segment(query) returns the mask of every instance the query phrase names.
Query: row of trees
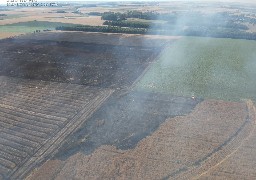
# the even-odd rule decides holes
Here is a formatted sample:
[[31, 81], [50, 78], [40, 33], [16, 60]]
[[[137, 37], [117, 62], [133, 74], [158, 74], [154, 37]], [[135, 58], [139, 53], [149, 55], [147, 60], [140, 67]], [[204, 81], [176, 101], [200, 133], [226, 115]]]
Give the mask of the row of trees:
[[[159, 24], [147, 22], [134, 21], [130, 21], [126, 20], [127, 21], [106, 21], [102, 24], [105, 25], [112, 26], [127, 27], [138, 28], [142, 28], [160, 29], [164, 30], [165, 29], [170, 29], [174, 28], [179, 29], [177, 28], [183, 29], [181, 28], [187, 25], [185, 24], [177, 26], [175, 24], [163, 23]], [[240, 30], [246, 30], [250, 29], [245, 25], [243, 24], [239, 24], [232, 22], [225, 22], [227, 23], [217, 24], [219, 25], [211, 24], [192, 24], [189, 26], [187, 27], [190, 28], [199, 27], [203, 29], [204, 28], [217, 28], [221, 29]]]
[[69, 27], [65, 26], [61, 26], [56, 28], [56, 30], [73, 31], [97, 32], [119, 33], [136, 34], [147, 34], [168, 35], [189, 36], [213, 37], [222, 38], [244, 39], [252, 40], [256, 40], [256, 33], [251, 33], [243, 31], [237, 30], [222, 29], [214, 28], [204, 28], [204, 29], [197, 27], [199, 28], [190, 28], [183, 30], [180, 31], [163, 29], [158, 29], [136, 28], [126, 28], [115, 26], [77, 26]]
[[173, 23], [174, 22], [180, 19], [184, 19], [188, 22], [193, 22], [191, 23], [198, 22], [196, 23], [206, 22], [214, 24], [218, 24], [225, 21], [226, 22], [242, 22], [240, 23], [247, 22], [252, 24], [256, 24], [256, 18], [252, 17], [245, 16], [244, 14], [238, 15], [231, 14], [226, 12], [208, 15], [196, 12], [184, 13], [160, 13], [153, 11], [147, 11], [145, 12], [133, 10], [134, 11], [128, 11], [123, 13], [117, 12], [118, 13], [112, 12], [103, 12], [105, 13], [93, 12], [89, 13], [89, 15], [93, 15], [102, 16], [102, 19], [105, 20], [112, 21], [125, 20], [128, 18], [134, 18], [150, 20], [163, 20], [168, 21]]
[[235, 15], [227, 13], [220, 13], [212, 14], [208, 15], [196, 12], [190, 13], [160, 13], [153, 11], [148, 11], [144, 12], [140, 11], [133, 10], [135, 11], [128, 11], [123, 13], [117, 12], [118, 13], [112, 12], [103, 12], [105, 13], [93, 12], [89, 13], [89, 15], [94, 15], [101, 16], [102, 20], [113, 21], [123, 21], [128, 19], [126, 18], [135, 18], [149, 20], [162, 20], [166, 21], [170, 24], [180, 23], [186, 25], [193, 26], [193, 24], [201, 25], [201, 24], [209, 26], [217, 26], [221, 27], [226, 26], [225, 28], [236, 28], [244, 30], [248, 30], [247, 26], [241, 23], [247, 22], [252, 24], [256, 24], [256, 18], [248, 17], [244, 15]]
[[[250, 29], [245, 25], [240, 22], [241, 18], [249, 22], [249, 19], [243, 16], [243, 17], [231, 15], [227, 13], [218, 13], [211, 15], [204, 15], [200, 13], [184, 13], [180, 14], [170, 13], [160, 14], [156, 12], [152, 11], [145, 12], [135, 11], [129, 11], [125, 13], [104, 12], [100, 14], [103, 20], [108, 20], [103, 24], [106, 25], [117, 26], [122, 27], [145, 28], [152, 28], [152, 24], [145, 22], [139, 22], [125, 21], [129, 18], [135, 18], [151, 20], [163, 20], [167, 23], [161, 24], [161, 28], [168, 28], [171, 26], [187, 26], [192, 27], [197, 26], [212, 28], [216, 27], [223, 28], [237, 29], [244, 30]], [[253, 23], [252, 19], [250, 19], [250, 22]], [[95, 13], [95, 15], [99, 15], [99, 13]], [[154, 28], [156, 27], [158, 26], [154, 26]]]
[[102, 24], [105, 25], [114, 26], [125, 27], [140, 28], [149, 28], [151, 27], [150, 23], [145, 22], [133, 21], [106, 21]]
[[[129, 12], [122, 13], [116, 12], [118, 13], [110, 12], [106, 12], [99, 14], [101, 15], [103, 20], [115, 21], [120, 20], [126, 20], [128, 18], [136, 18], [150, 20], [155, 20], [159, 19], [160, 16], [160, 14], [156, 12], [152, 11], [143, 12], [139, 11], [127, 11]], [[162, 17], [164, 15], [162, 14], [161, 14]], [[97, 14], [99, 15], [98, 12]], [[96, 14], [95, 12], [94, 14]]]
[[251, 33], [244, 31], [233, 29], [225, 29], [213, 28], [209, 29], [205, 28], [206, 29], [196, 28], [190, 28], [185, 30], [184, 30], [181, 35], [190, 36], [194, 36], [209, 37], [224, 38], [241, 39], [256, 40], [256, 33]]
[[101, 19], [104, 20], [115, 21], [119, 21], [126, 20], [127, 18], [126, 14], [125, 13], [121, 13], [117, 12], [119, 13], [109, 12], [105, 12], [101, 14]]
[[145, 34], [149, 31], [147, 29], [141, 28], [125, 28], [114, 26], [73, 26], [75, 27], [59, 26], [61, 27], [56, 27], [56, 30], [71, 31], [77, 31], [94, 32], [102, 32], [115, 33], [119, 33], [136, 34]]

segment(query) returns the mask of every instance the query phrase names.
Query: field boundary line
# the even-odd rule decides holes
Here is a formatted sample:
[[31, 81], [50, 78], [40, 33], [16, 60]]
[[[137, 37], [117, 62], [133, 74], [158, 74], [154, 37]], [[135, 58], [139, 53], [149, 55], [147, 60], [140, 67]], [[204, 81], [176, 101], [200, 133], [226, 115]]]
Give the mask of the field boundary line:
[[160, 60], [160, 58], [167, 49], [171, 46], [170, 42], [168, 42], [163, 45], [163, 50], [161, 50], [161, 52], [155, 57], [153, 61], [148, 64], [148, 65], [138, 78], [134, 81], [128, 90], [133, 90], [137, 84], [144, 76], [151, 68], [154, 65]]

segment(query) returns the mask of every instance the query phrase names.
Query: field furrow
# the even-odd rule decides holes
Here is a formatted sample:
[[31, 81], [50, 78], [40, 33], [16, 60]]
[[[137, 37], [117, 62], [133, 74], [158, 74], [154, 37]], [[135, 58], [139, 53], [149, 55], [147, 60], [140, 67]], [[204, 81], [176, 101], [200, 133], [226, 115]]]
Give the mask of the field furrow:
[[0, 86], [0, 135], [0, 174], [4, 177], [20, 178], [30, 170], [32, 164], [39, 162], [52, 153], [69, 133], [76, 129], [79, 124], [85, 121], [90, 114], [112, 93], [112, 90], [95, 88], [72, 84], [59, 83], [25, 80], [18, 80], [14, 78], [0, 77], [1, 81]]

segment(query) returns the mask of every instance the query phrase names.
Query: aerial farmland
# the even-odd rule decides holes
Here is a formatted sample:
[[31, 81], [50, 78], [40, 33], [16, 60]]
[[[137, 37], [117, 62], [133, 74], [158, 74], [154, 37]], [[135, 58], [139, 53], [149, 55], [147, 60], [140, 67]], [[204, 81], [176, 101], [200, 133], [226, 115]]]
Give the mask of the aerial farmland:
[[255, 162], [256, 80], [256, 30], [256, 4], [248, 2], [186, 2], [182, 1], [168, 2], [80, 2], [68, 3], [63, 1], [51, 7], [48, 3], [43, 7], [19, 7], [2, 5], [0, 9], [0, 163], [0, 179], [24, 179], [28, 180], [49, 179], [195, 179], [254, 179], [256, 175], [254, 168]]

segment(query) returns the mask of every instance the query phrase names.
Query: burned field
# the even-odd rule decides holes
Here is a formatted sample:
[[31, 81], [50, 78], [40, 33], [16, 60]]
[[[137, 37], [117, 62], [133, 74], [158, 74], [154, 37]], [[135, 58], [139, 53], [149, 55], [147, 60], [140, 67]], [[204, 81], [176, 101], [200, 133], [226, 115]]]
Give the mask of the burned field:
[[[129, 98], [121, 94], [129, 90], [133, 83], [154, 60], [163, 48], [163, 44], [153, 46], [145, 45], [141, 42], [140, 47], [131, 41], [122, 40], [122, 44], [117, 45], [80, 42], [22, 39], [17, 38], [0, 40], [0, 50], [1, 54], [0, 65], [0, 99], [0, 134], [0, 179], [13, 179], [25, 177], [32, 170], [37, 167], [44, 161], [53, 157], [55, 153], [61, 154], [67, 143], [76, 150], [75, 145], [82, 141], [78, 137], [74, 143], [70, 134], [76, 132], [79, 127], [86, 129], [85, 121], [89, 120], [89, 129], [98, 135], [94, 137], [96, 144], [92, 146], [89, 144], [87, 153], [91, 153], [95, 149], [108, 141], [112, 143], [116, 137], [120, 139], [133, 132], [132, 128], [138, 125], [147, 123], [148, 117], [150, 121], [145, 130], [135, 129], [136, 139], [123, 143], [124, 148], [134, 147], [138, 141], [155, 130], [169, 115], [173, 116], [187, 113], [196, 105], [196, 101], [187, 108], [183, 109], [176, 109], [174, 113], [168, 113], [163, 110], [163, 114], [155, 115], [149, 110], [156, 108], [159, 104], [149, 100], [154, 104], [130, 117], [128, 115], [135, 112], [134, 110], [120, 111], [120, 107], [133, 106], [142, 100], [143, 93], [131, 95], [138, 100], [132, 104], [129, 91]], [[120, 125], [114, 129], [126, 126], [133, 119], [131, 128], [124, 135], [120, 132], [108, 139], [100, 140], [122, 114], [127, 114]], [[94, 123], [99, 125], [102, 123], [106, 124], [100, 132], [95, 132]], [[113, 114], [113, 119], [110, 117], [103, 122], [97, 120], [111, 113]], [[110, 100], [106, 101], [110, 95]], [[104, 101], [104, 106], [100, 107]], [[140, 116], [140, 121], [136, 121]], [[94, 112], [99, 109], [95, 115]]]
[[[162, 56], [169, 57], [166, 53], [177, 49], [177, 45], [172, 45], [170, 39], [160, 39], [156, 37], [118, 35], [114, 34], [80, 33], [64, 33], [44, 33], [4, 40], [0, 40], [0, 179], [15, 179], [19, 178], [36, 179], [156, 179], [163, 178], [167, 179], [178, 178], [189, 179], [203, 173], [220, 162], [235, 151], [248, 138], [255, 127], [255, 120], [252, 101], [227, 102], [219, 100], [204, 100], [199, 97], [209, 97], [192, 89], [190, 93], [183, 93], [170, 83], [174, 80], [181, 81], [181, 79], [172, 77], [175, 73], [171, 66], [162, 62]], [[167, 62], [176, 63], [183, 63], [178, 59], [179, 55], [174, 56]], [[199, 77], [192, 74], [184, 77]]]
[[119, 149], [131, 149], [135, 148], [138, 142], [155, 131], [168, 118], [189, 114], [202, 99], [196, 99], [181, 97], [176, 97], [164, 94], [139, 92], [131, 92], [121, 96], [117, 96], [114, 94], [94, 113], [92, 117], [87, 120], [76, 132], [69, 136], [63, 146], [60, 150], [56, 157], [61, 159], [65, 159], [78, 152], [81, 152], [85, 154], [90, 154], [103, 145], [113, 145]]
[[0, 65], [0, 75], [49, 81], [64, 82], [87, 85], [101, 87], [107, 87], [122, 88], [129, 87], [150, 63], [154, 60], [163, 47], [149, 47], [126, 45], [127, 46], [118, 45], [120, 46], [110, 45], [75, 42], [63, 42], [44, 40], [25, 40], [15, 39], [13, 40], [0, 41], [0, 51], [2, 55]]

